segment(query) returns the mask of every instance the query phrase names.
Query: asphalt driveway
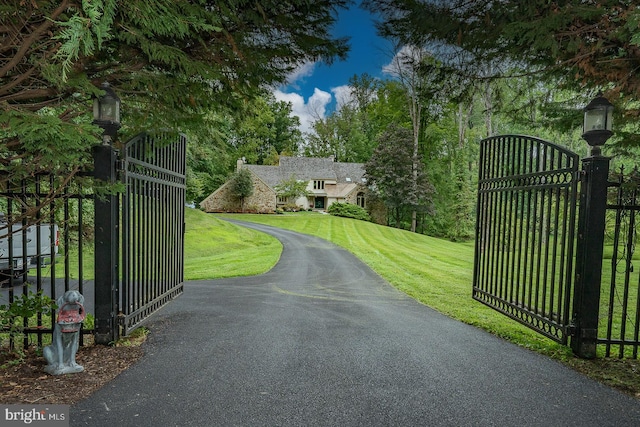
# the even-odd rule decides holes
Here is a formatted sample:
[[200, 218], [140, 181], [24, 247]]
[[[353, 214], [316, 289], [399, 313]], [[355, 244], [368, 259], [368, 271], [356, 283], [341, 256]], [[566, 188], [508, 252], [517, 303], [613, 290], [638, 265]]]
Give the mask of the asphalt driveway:
[[260, 276], [186, 283], [184, 294], [152, 317], [147, 326], [152, 330], [142, 360], [95, 394], [71, 408], [71, 426], [524, 426], [640, 426], [640, 401], [599, 384], [551, 360], [511, 344], [475, 328], [447, 318], [400, 293], [346, 251], [318, 238], [260, 225], [245, 224], [276, 236], [285, 246], [280, 261], [269, 273]]

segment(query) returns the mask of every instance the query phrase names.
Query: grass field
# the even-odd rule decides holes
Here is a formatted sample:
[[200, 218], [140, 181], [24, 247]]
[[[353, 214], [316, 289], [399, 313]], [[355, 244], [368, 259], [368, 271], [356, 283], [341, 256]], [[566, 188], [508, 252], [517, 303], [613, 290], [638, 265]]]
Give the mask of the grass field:
[[[283, 246], [274, 238], [246, 228], [238, 227], [197, 210], [186, 208], [185, 213], [185, 241], [184, 250], [185, 254], [184, 275], [186, 280], [208, 279], [261, 274], [270, 269], [279, 258]], [[65, 278], [65, 263], [68, 263], [69, 277], [77, 280], [79, 276], [79, 257], [77, 247], [73, 246], [67, 258], [63, 251], [56, 259], [56, 277]], [[82, 271], [84, 280], [92, 280], [94, 276], [94, 254], [93, 243], [84, 246]], [[51, 265], [41, 269], [44, 276], [51, 275]], [[35, 268], [29, 273], [35, 276]]]
[[209, 215], [193, 209], [186, 209], [185, 256], [184, 274], [186, 280], [192, 280], [218, 278], [260, 274], [269, 270], [278, 260], [281, 254], [282, 246], [279, 241], [262, 233], [243, 227], [239, 227], [227, 222], [218, 220]]

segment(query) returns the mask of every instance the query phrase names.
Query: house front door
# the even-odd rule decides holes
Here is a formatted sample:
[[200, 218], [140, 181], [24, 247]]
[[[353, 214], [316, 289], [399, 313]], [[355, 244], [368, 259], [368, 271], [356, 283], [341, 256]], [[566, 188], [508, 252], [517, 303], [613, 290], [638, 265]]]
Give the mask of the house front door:
[[325, 207], [325, 198], [323, 197], [316, 197], [315, 199], [314, 208], [317, 209], [324, 209]]

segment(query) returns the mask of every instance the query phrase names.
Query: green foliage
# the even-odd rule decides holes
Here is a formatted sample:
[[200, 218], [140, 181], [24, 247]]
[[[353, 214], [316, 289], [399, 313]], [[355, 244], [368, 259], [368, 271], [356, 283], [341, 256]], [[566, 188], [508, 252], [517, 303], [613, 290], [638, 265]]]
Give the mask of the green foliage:
[[[333, 38], [328, 30], [335, 21], [335, 10], [347, 6], [346, 0], [311, 3], [302, 0], [247, 2], [178, 2], [171, 0], [135, 1], [98, 0], [89, 2], [60, 4], [51, 1], [25, 2], [4, 13], [3, 39], [12, 41], [7, 49], [15, 55], [0, 74], [0, 93], [10, 93], [6, 100], [15, 107], [37, 110], [44, 104], [71, 105], [77, 100], [86, 104], [87, 98], [98, 90], [90, 87], [103, 80], [109, 80], [123, 99], [129, 126], [140, 118], [147, 127], [150, 119], [156, 127], [185, 120], [195, 120], [208, 108], [229, 105], [238, 105], [260, 92], [259, 88], [284, 82], [287, 74], [305, 61], [343, 59], [347, 51], [346, 40]], [[80, 104], [72, 108], [80, 114]]]
[[306, 157], [328, 157], [333, 156], [336, 161], [343, 162], [362, 163], [369, 158], [373, 150], [374, 141], [368, 138], [363, 120], [366, 116], [360, 113], [351, 106], [346, 105], [326, 118], [318, 120], [313, 123], [314, 133], [309, 135], [307, 143], [304, 147]]
[[413, 136], [410, 130], [392, 124], [388, 130], [379, 137], [379, 144], [370, 160], [365, 165], [365, 177], [370, 190], [378, 195], [393, 215], [395, 226], [401, 228], [405, 216], [413, 209], [423, 212], [429, 212], [432, 207], [432, 195], [434, 189], [423, 169], [424, 165], [420, 159], [414, 159], [413, 150]]
[[230, 180], [231, 192], [239, 198], [243, 198], [251, 196], [253, 193], [253, 185], [252, 176], [250, 172], [246, 169], [242, 169], [237, 172], [234, 175]]
[[328, 213], [332, 215], [341, 217], [352, 218], [365, 221], [370, 221], [371, 219], [369, 215], [366, 210], [361, 207], [357, 205], [346, 203], [336, 203], [331, 204], [327, 210]]
[[28, 294], [22, 294], [16, 297], [13, 302], [7, 305], [0, 305], [0, 327], [9, 329], [10, 333], [18, 333], [22, 331], [23, 327], [22, 323], [16, 323], [15, 319], [28, 319], [38, 314], [43, 315], [51, 314], [57, 307], [54, 301], [49, 297], [44, 295], [42, 291], [34, 293], [30, 290]]
[[62, 70], [61, 80], [66, 81], [73, 64], [81, 56], [89, 56], [102, 48], [103, 42], [111, 38], [111, 31], [117, 6], [115, 0], [96, 0], [82, 2], [82, 12], [71, 16], [68, 21], [57, 21], [56, 24], [60, 26], [61, 30], [53, 39], [63, 42], [54, 58], [62, 62]]
[[278, 155], [297, 153], [299, 148], [302, 144], [302, 137], [299, 128], [299, 117], [291, 115], [292, 104], [275, 100], [274, 95], [265, 95], [256, 98], [250, 103], [244, 106], [241, 112], [237, 113], [232, 137], [236, 140], [238, 158], [245, 157], [250, 163], [259, 164], [277, 164]]
[[313, 132], [307, 138], [307, 142], [304, 146], [305, 156], [314, 157], [326, 157], [333, 156], [336, 161], [362, 163], [366, 162], [371, 156], [377, 144], [377, 134], [394, 120], [381, 119], [376, 113], [381, 110], [380, 104], [384, 102], [381, 95], [383, 83], [365, 73], [360, 76], [354, 75], [349, 82], [350, 90], [349, 99], [344, 100], [345, 104], [325, 118], [317, 120], [313, 123]]
[[[220, 117], [233, 118], [224, 130], [244, 128], [235, 124], [252, 115], [243, 114], [254, 100], [265, 93], [265, 88], [283, 83], [288, 73], [306, 62], [344, 58], [348, 49], [347, 40], [333, 37], [328, 31], [336, 19], [335, 11], [348, 5], [346, 0], [311, 2], [305, 0], [197, 2], [165, 0], [101, 0], [77, 2], [23, 1], [0, 6], [0, 31], [5, 61], [0, 69], [0, 168], [3, 176], [13, 176], [16, 180], [52, 168], [57, 173], [69, 178], [91, 161], [91, 147], [99, 142], [101, 130], [90, 124], [92, 96], [101, 94], [100, 83], [108, 81], [122, 100], [122, 125], [116, 143], [118, 147], [131, 136], [142, 130], [170, 129], [187, 133], [190, 140], [197, 140], [198, 148], [190, 152], [192, 162], [189, 169], [189, 198], [196, 199], [213, 191], [234, 164], [243, 133], [215, 136], [215, 123]], [[256, 156], [270, 156], [272, 146], [279, 152], [295, 152], [300, 141], [295, 119], [288, 117], [290, 105], [274, 102], [264, 120], [257, 120], [254, 134], [271, 127], [267, 146], [256, 145], [253, 149]], [[255, 106], [253, 112], [260, 113], [262, 106]], [[264, 141], [258, 138], [247, 143]]]
[[[635, 1], [595, 1], [551, 2], [546, 0], [485, 2], [471, 2], [464, 0], [441, 1], [433, 0], [418, 2], [411, 0], [365, 0], [364, 6], [380, 15], [379, 29], [381, 34], [401, 45], [409, 44], [426, 48], [442, 62], [449, 75], [468, 80], [467, 86], [481, 86], [489, 80], [525, 77], [533, 78], [533, 89], [543, 82], [555, 91], [559, 89], [574, 92], [576, 100], [559, 104], [565, 111], [564, 116], [576, 114], [601, 88], [623, 113], [616, 116], [618, 125], [637, 121], [640, 77], [635, 71], [640, 60], [638, 45], [639, 12]], [[625, 134], [626, 144], [640, 145], [640, 133]], [[538, 101], [555, 103], [555, 99], [542, 97]]]
[[307, 190], [307, 186], [308, 182], [299, 180], [295, 176], [291, 176], [290, 178], [273, 187], [278, 196], [295, 200], [301, 197], [307, 196], [311, 194]]
[[[94, 126], [87, 124], [75, 124], [64, 121], [57, 115], [55, 109], [42, 109], [36, 113], [25, 111], [0, 109], [0, 138], [8, 143], [0, 145], [0, 153], [5, 161], [5, 168], [12, 172], [12, 179], [18, 180], [26, 176], [30, 176], [43, 171], [49, 171], [60, 174], [67, 174], [74, 170], [87, 165], [92, 161], [90, 152], [86, 149], [99, 140]], [[16, 152], [17, 145], [11, 140], [20, 140], [21, 152]]]
[[187, 177], [186, 198], [187, 202], [200, 202], [224, 183], [235, 166], [236, 154], [234, 149], [228, 145], [228, 140], [233, 138], [234, 119], [228, 114], [216, 113], [209, 113], [206, 118], [206, 125], [201, 128], [194, 128], [186, 132], [188, 140], [187, 147]]
[[244, 210], [244, 199], [252, 195], [254, 190], [252, 174], [246, 169], [241, 169], [232, 176], [229, 182], [230, 190], [233, 195], [241, 200], [243, 205], [242, 209]]

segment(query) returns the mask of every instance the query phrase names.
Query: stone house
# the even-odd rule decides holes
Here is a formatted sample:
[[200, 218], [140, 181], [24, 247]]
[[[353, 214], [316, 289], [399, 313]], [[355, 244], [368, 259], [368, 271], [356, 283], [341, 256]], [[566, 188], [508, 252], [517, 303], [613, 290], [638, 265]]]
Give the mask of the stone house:
[[[247, 164], [242, 160], [238, 160], [237, 168], [250, 170], [253, 180], [254, 194], [244, 199], [245, 212], [272, 213], [278, 208], [287, 205], [294, 204], [305, 210], [309, 209], [323, 211], [335, 202], [356, 204], [364, 208], [366, 207], [366, 189], [363, 178], [364, 172], [364, 165], [359, 163], [347, 163], [335, 162], [332, 157], [325, 158], [291, 157], [281, 156], [277, 166], [254, 165]], [[232, 195], [227, 182], [200, 203], [200, 207], [207, 212], [238, 212], [242, 209], [240, 200]], [[279, 198], [274, 187], [293, 178], [307, 182], [307, 191], [309, 195], [295, 200], [288, 200]]]

